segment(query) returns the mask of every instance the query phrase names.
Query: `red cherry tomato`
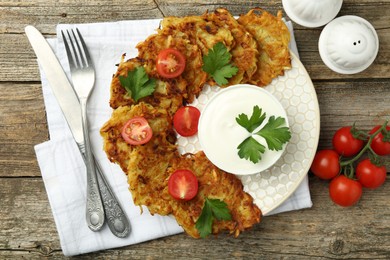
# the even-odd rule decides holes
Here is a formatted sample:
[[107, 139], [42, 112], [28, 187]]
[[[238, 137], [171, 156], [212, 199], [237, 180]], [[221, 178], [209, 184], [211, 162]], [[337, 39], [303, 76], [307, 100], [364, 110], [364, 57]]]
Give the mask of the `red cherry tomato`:
[[127, 121], [122, 129], [121, 134], [125, 141], [130, 144], [133, 145], [140, 145], [149, 142], [152, 137], [152, 130], [147, 121], [144, 117], [135, 117]]
[[[383, 139], [384, 138], [382, 133], [378, 133], [373, 139], [372, 144], [371, 142], [371, 147], [374, 151], [376, 153], [381, 156], [390, 154], [390, 142], [384, 142]], [[370, 134], [372, 134], [376, 132], [381, 126], [375, 126], [370, 132]], [[386, 130], [389, 131], [390, 131], [390, 126], [386, 126]]]
[[330, 182], [329, 189], [330, 198], [331, 198], [333, 202], [341, 206], [346, 207], [351, 206], [355, 204], [360, 200], [362, 193], [362, 185], [357, 181], [349, 178], [344, 175], [339, 175]]
[[349, 157], [355, 155], [362, 149], [364, 144], [363, 140], [356, 139], [352, 134], [351, 131], [352, 126], [346, 126], [348, 127], [343, 127], [336, 131], [333, 137], [332, 142], [334, 148], [337, 153], [345, 157]]
[[186, 60], [184, 55], [175, 49], [170, 48], [162, 50], [159, 54], [158, 54], [156, 62], [156, 67], [157, 71], [162, 77], [167, 78], [173, 78], [177, 77], [182, 74], [185, 68], [186, 64]]
[[340, 171], [339, 156], [340, 155], [333, 150], [321, 150], [316, 153], [310, 169], [316, 176], [324, 180], [331, 179], [338, 175]]
[[196, 177], [192, 171], [184, 169], [179, 169], [181, 170], [177, 170], [169, 177], [168, 184], [168, 191], [172, 197], [178, 200], [188, 201], [189, 200], [193, 199], [196, 195], [198, 191], [198, 181]]
[[356, 170], [356, 176], [359, 182], [365, 187], [373, 189], [380, 187], [385, 181], [386, 179], [386, 167], [384, 166], [380, 166], [380, 167], [373, 164], [372, 163], [369, 159], [365, 159], [358, 163]]
[[178, 109], [173, 118], [173, 121], [174, 127], [179, 134], [186, 137], [191, 136], [196, 134], [198, 130], [198, 126], [200, 114], [200, 111], [195, 107], [189, 106], [185, 106]]

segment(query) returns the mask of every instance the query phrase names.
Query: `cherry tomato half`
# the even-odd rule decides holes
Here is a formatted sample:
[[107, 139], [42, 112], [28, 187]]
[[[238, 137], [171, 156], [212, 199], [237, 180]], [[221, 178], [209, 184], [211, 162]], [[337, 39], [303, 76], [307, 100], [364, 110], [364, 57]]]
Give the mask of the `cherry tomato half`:
[[340, 171], [339, 154], [337, 153], [333, 150], [321, 150], [316, 153], [310, 169], [313, 173], [313, 174], [322, 179], [326, 180], [331, 179], [338, 175]]
[[364, 144], [363, 140], [360, 140], [354, 137], [353, 136], [351, 132], [351, 126], [345, 126], [347, 127], [343, 127], [336, 131], [333, 137], [332, 142], [334, 149], [338, 154], [343, 156], [348, 157], [355, 155], [362, 149]]
[[121, 134], [125, 141], [130, 144], [133, 145], [140, 145], [149, 142], [152, 137], [152, 130], [147, 121], [144, 117], [135, 117], [127, 121], [122, 129]]
[[360, 200], [362, 193], [362, 185], [357, 181], [349, 178], [344, 175], [339, 175], [330, 182], [329, 189], [330, 198], [331, 198], [333, 202], [341, 206], [346, 207], [351, 206], [355, 204]]
[[[371, 144], [371, 148], [375, 151], [374, 152], [381, 156], [390, 154], [390, 142], [384, 142], [383, 139], [383, 135], [382, 133], [378, 133], [373, 139]], [[376, 132], [381, 126], [375, 126], [370, 132], [370, 134], [372, 134]], [[389, 131], [390, 131], [390, 126], [386, 126], [386, 130]]]
[[369, 159], [365, 159], [358, 163], [358, 164], [356, 168], [356, 176], [358, 180], [363, 186], [364, 187], [374, 189], [379, 187], [385, 182], [386, 178], [386, 167], [384, 166], [379, 166], [381, 167], [374, 165]]
[[177, 170], [169, 177], [168, 184], [168, 191], [172, 197], [178, 200], [182, 200], [187, 201], [193, 199], [196, 195], [198, 191], [198, 181], [196, 177], [192, 171], [184, 169], [179, 169], [181, 170]]
[[184, 55], [177, 50], [175, 49], [170, 48], [162, 50], [159, 54], [158, 54], [156, 62], [156, 67], [157, 71], [162, 77], [167, 78], [173, 78], [177, 77], [182, 74], [185, 68], [186, 64], [186, 60]]
[[178, 109], [173, 118], [173, 121], [174, 127], [178, 134], [179, 134], [186, 137], [191, 136], [196, 134], [198, 130], [198, 126], [200, 114], [200, 112], [196, 107], [190, 106], [185, 106]]

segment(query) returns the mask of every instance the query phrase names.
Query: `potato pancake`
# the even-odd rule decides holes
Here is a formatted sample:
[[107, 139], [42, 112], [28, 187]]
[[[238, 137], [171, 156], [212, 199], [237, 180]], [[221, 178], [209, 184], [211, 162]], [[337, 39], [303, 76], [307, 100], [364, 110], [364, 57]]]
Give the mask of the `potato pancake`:
[[[201, 16], [173, 17], [167, 17], [162, 20], [161, 25], [161, 32], [163, 33], [167, 32], [176, 34], [179, 33], [186, 36], [192, 44], [199, 46], [202, 56], [207, 55], [210, 49], [211, 49], [219, 42], [223, 43], [229, 51], [233, 49], [236, 43], [232, 32], [228, 26], [224, 26], [222, 21], [218, 20], [215, 16], [210, 16], [206, 13]], [[215, 81], [209, 78], [208, 83], [215, 86]], [[203, 64], [203, 59], [200, 67], [201, 68]]]
[[231, 49], [230, 52], [232, 56], [232, 64], [238, 67], [238, 73], [232, 77], [227, 85], [231, 85], [238, 84], [244, 82], [249, 82], [252, 76], [257, 70], [257, 62], [258, 50], [257, 43], [250, 33], [241, 25], [237, 21], [227, 10], [223, 8], [219, 8], [212, 13], [206, 13], [202, 16], [207, 20], [212, 21], [220, 28], [225, 28], [231, 31], [232, 35], [234, 39], [234, 44]]
[[[128, 180], [130, 188], [135, 205], [146, 205], [151, 214], [156, 214], [165, 215], [172, 214], [175, 218], [179, 225], [181, 225], [188, 234], [195, 238], [199, 238], [199, 233], [195, 226], [195, 224], [201, 213], [206, 198], [219, 199], [225, 202], [233, 218], [228, 221], [215, 221], [213, 224], [213, 233], [216, 234], [226, 230], [231, 234], [238, 236], [240, 232], [245, 230], [260, 222], [261, 216], [261, 211], [253, 202], [253, 198], [248, 194], [243, 191], [243, 187], [241, 182], [236, 176], [222, 171], [212, 164], [201, 151], [194, 155], [180, 156], [173, 151], [162, 154], [157, 152], [150, 146], [139, 146], [132, 150], [128, 171]], [[193, 171], [197, 178], [199, 187], [197, 196], [189, 201], [178, 201], [171, 196], [168, 191], [168, 180], [170, 176], [176, 169], [187, 169]]]
[[[180, 89], [181, 93], [187, 103], [191, 103], [200, 92], [207, 79], [207, 73], [202, 70], [202, 54], [197, 44], [192, 44], [185, 33], [178, 31], [168, 29], [166, 30], [160, 30], [158, 34], [150, 35], [145, 41], [140, 43], [136, 46], [139, 52], [138, 58], [144, 61], [147, 65], [147, 71], [149, 71], [151, 76], [161, 80], [163, 82], [168, 80], [163, 78], [157, 73], [155, 64], [159, 53], [163, 50], [169, 48], [174, 48], [184, 55], [186, 59], [186, 67], [182, 75], [177, 79], [181, 84], [186, 84], [186, 91], [184, 94], [183, 89]], [[167, 92], [172, 93], [172, 90]], [[185, 83], [181, 82], [185, 80]]]
[[253, 76], [249, 83], [261, 86], [266, 86], [275, 78], [280, 75], [284, 75], [284, 70], [291, 68], [291, 60], [288, 46], [290, 39], [290, 34], [288, 29], [282, 19], [282, 13], [280, 10], [275, 16], [259, 8], [250, 10], [247, 14], [239, 16], [237, 21], [244, 26], [247, 31], [251, 33], [258, 43], [259, 54], [256, 73]]
[[[183, 78], [173, 79], [156, 79], [156, 88], [152, 96], [146, 97], [141, 100], [156, 106], [164, 108], [173, 115], [176, 110], [183, 105], [183, 101], [187, 94], [187, 83]], [[111, 82], [110, 93], [110, 106], [115, 109], [121, 106], [128, 106], [136, 104], [124, 87], [120, 84], [119, 76], [123, 76], [126, 77], [128, 72], [133, 70], [139, 66], [143, 66], [149, 75], [154, 75], [150, 65], [137, 57], [124, 61], [125, 56], [122, 56], [121, 61], [118, 66], [118, 68]]]
[[176, 169], [189, 169], [193, 171], [197, 178], [199, 183], [199, 188], [197, 196], [190, 202], [185, 203], [176, 201], [172, 204], [173, 214], [180, 225], [185, 229], [187, 233], [194, 237], [199, 238], [198, 230], [195, 228], [195, 224], [202, 210], [205, 198], [218, 199], [225, 202], [232, 216], [232, 220], [226, 221], [214, 221], [212, 233], [217, 234], [225, 230], [227, 230], [236, 237], [240, 234], [240, 232], [252, 227], [255, 224], [260, 222], [261, 218], [261, 210], [253, 203], [253, 199], [250, 195], [243, 191], [243, 186], [241, 182], [235, 175], [224, 172], [211, 163], [207, 158], [203, 152], [199, 152], [193, 155], [188, 155], [180, 158], [174, 157], [170, 168], [168, 170], [169, 175]]
[[172, 16], [163, 18], [161, 22], [161, 32], [167, 31], [172, 33], [180, 32], [186, 35], [192, 44], [198, 45], [203, 55], [208, 53], [208, 50], [212, 48], [216, 43], [221, 42], [230, 50], [235, 44], [233, 35], [231, 31], [227, 28], [219, 26], [215, 21], [206, 19], [205, 15], [201, 16], [196, 16], [176, 17]]
[[152, 105], [142, 102], [132, 106], [122, 106], [113, 111], [111, 118], [104, 124], [100, 131], [100, 133], [104, 141], [104, 150], [111, 162], [118, 163], [124, 172], [127, 173], [130, 156], [132, 150], [138, 147], [127, 144], [121, 135], [121, 131], [125, 123], [132, 118], [138, 116], [144, 117], [148, 122], [153, 132], [153, 137], [145, 146], [155, 150], [156, 153], [164, 153], [168, 151], [176, 150], [176, 136], [172, 126], [172, 119], [166, 109], [159, 107], [153, 107]]

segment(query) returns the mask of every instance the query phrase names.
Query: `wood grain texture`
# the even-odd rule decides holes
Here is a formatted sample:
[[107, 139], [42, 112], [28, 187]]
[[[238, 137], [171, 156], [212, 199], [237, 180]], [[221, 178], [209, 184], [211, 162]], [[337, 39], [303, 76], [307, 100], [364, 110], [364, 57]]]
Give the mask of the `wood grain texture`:
[[[244, 6], [240, 1], [219, 1], [213, 4], [208, 1], [134, 1], [130, 4], [120, 1], [116, 3], [109, 1], [89, 1], [85, 2], [75, 1], [61, 1], [57, 2], [35, 1], [31, 3], [18, 4], [3, 2], [0, 19], [0, 80], [11, 81], [15, 80], [22, 81], [39, 81], [38, 71], [34, 65], [36, 61], [24, 33], [24, 27], [29, 24], [36, 26], [41, 32], [49, 37], [54, 37], [55, 27], [58, 23], [76, 23], [99, 22], [132, 19], [160, 18], [164, 16], [177, 15], [192, 15], [201, 14], [208, 10], [213, 10], [218, 7], [227, 7], [235, 16], [244, 13], [251, 8], [259, 6], [273, 13], [283, 9], [280, 1], [264, 1], [261, 5], [256, 1], [247, 1]], [[324, 65], [318, 52], [318, 39], [322, 28], [310, 29], [295, 24], [295, 31], [301, 59], [313, 80], [334, 79], [390, 78], [390, 69], [387, 63], [390, 59], [390, 27], [388, 22], [390, 18], [390, 1], [368, 1], [345, 1], [339, 15], [353, 14], [364, 18], [371, 22], [377, 31], [380, 42], [380, 48], [378, 56], [373, 65], [366, 70], [358, 74], [344, 75], [333, 72]]]
[[[365, 191], [362, 199], [357, 206], [349, 208], [342, 208], [333, 204], [328, 198], [327, 183], [311, 176], [310, 181], [310, 188], [312, 195], [313, 207], [309, 209], [284, 213], [264, 218], [261, 224], [256, 225], [253, 229], [242, 234], [238, 238], [222, 235], [202, 240], [196, 240], [182, 234], [112, 250], [84, 255], [81, 259], [129, 258], [134, 259], [174, 259], [188, 259], [188, 256], [200, 259], [242, 258], [293, 259], [332, 258], [345, 259], [351, 258], [368, 259], [388, 259], [390, 255], [389, 247], [390, 241], [390, 215], [386, 209], [390, 203], [390, 181], [376, 191]], [[61, 253], [60, 245], [42, 181], [38, 178], [3, 178], [0, 182], [0, 193], [1, 199], [0, 216], [1, 220], [0, 227], [0, 258], [25, 257], [30, 259], [43, 257], [64, 258]]]
[[[273, 13], [282, 10], [281, 0], [255, 1], [147, 0], [123, 1], [93, 0], [89, 1], [67, 0], [56, 1], [52, 0], [8, 1], [0, 2], [0, 259], [40, 259], [45, 258], [64, 259], [48, 200], [34, 152], [34, 146], [49, 139], [39, 74], [36, 58], [24, 34], [24, 27], [29, 24], [36, 26], [47, 37], [55, 37], [55, 26], [60, 23], [81, 23], [102, 22], [133, 19], [145, 19], [197, 14], [220, 7], [227, 7], [235, 16], [247, 12], [250, 8], [259, 6]], [[328, 195], [328, 183], [310, 175], [310, 186], [313, 208], [265, 217], [263, 222], [236, 239], [225, 235], [204, 240], [195, 240], [184, 234], [159, 239], [131, 246], [83, 255], [79, 259], [102, 259], [113, 258], [136, 259], [188, 259], [188, 255], [200, 259], [246, 258], [281, 259], [346, 259], [350, 258], [371, 259], [390, 259], [390, 181], [388, 175], [386, 184], [377, 190], [365, 190], [361, 201], [355, 207], [341, 208], [332, 203]], [[360, 129], [368, 130], [374, 125], [390, 119], [390, 11], [390, 0], [345, 0], [339, 15], [356, 15], [367, 19], [376, 28], [380, 42], [380, 50], [375, 62], [365, 71], [350, 76], [334, 73], [324, 65], [318, 52], [318, 41], [322, 28], [307, 28], [294, 24], [295, 35], [301, 59], [312, 79], [318, 96], [321, 116], [320, 149], [330, 148], [332, 135], [340, 127], [355, 122]], [[385, 157], [386, 166], [390, 169], [390, 157]]]
[[42, 92], [40, 84], [35, 84], [25, 83], [21, 84], [17, 83], [6, 82], [0, 84], [0, 145], [0, 177], [40, 176], [39, 169], [36, 160], [33, 146], [42, 142], [48, 140], [48, 134], [46, 116], [43, 101]]

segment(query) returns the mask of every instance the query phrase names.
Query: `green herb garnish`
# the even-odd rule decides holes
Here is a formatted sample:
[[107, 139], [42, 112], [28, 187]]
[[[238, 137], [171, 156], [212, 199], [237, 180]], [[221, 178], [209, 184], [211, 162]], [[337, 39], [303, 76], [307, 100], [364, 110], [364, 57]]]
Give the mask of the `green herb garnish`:
[[206, 198], [201, 214], [196, 222], [195, 226], [199, 232], [201, 238], [205, 238], [212, 233], [212, 224], [214, 219], [221, 220], [231, 220], [231, 215], [227, 206], [225, 202], [218, 199], [212, 199]]
[[289, 141], [291, 137], [291, 133], [288, 127], [284, 126], [286, 122], [284, 118], [280, 117], [271, 116], [266, 124], [259, 130], [255, 133], [253, 133], [264, 121], [266, 117], [266, 112], [263, 113], [261, 108], [254, 106], [252, 114], [250, 118], [245, 114], [241, 114], [236, 117], [236, 122], [243, 127], [250, 133], [253, 134], [247, 138], [237, 147], [238, 151], [238, 154], [240, 158], [249, 160], [255, 163], [259, 162], [261, 159], [266, 147], [258, 142], [253, 136], [254, 135], [258, 135], [265, 139], [268, 149], [277, 151], [283, 149], [283, 144]]
[[268, 149], [277, 151], [282, 149], [284, 143], [288, 142], [291, 137], [291, 134], [288, 127], [284, 126], [285, 122], [285, 118], [279, 117], [275, 118], [275, 116], [271, 116], [268, 121], [266, 125], [260, 130], [256, 133], [256, 134], [263, 137], [266, 141], [268, 148]]
[[249, 132], [251, 133], [262, 124], [262, 123], [266, 117], [266, 113], [262, 113], [262, 109], [257, 106], [256, 105], [253, 109], [253, 112], [250, 118], [245, 114], [243, 113], [237, 116], [239, 117], [236, 118], [236, 122], [243, 127]]
[[247, 138], [237, 147], [239, 149], [238, 154], [241, 159], [246, 159], [252, 161], [253, 163], [257, 163], [261, 158], [261, 156], [265, 151], [265, 146], [261, 144], [255, 139], [251, 136]]
[[119, 76], [120, 83], [126, 90], [130, 95], [135, 102], [142, 98], [150, 95], [154, 92], [156, 85], [156, 80], [152, 78], [150, 79], [145, 71], [144, 67], [137, 67], [133, 70], [128, 72], [127, 77]]
[[229, 52], [226, 47], [222, 42], [219, 42], [214, 45], [212, 49], [209, 50], [208, 54], [203, 57], [203, 65], [202, 69], [210, 75], [215, 81], [220, 86], [224, 85], [228, 83], [227, 79], [232, 77], [238, 72], [238, 68], [229, 63], [232, 56]]

